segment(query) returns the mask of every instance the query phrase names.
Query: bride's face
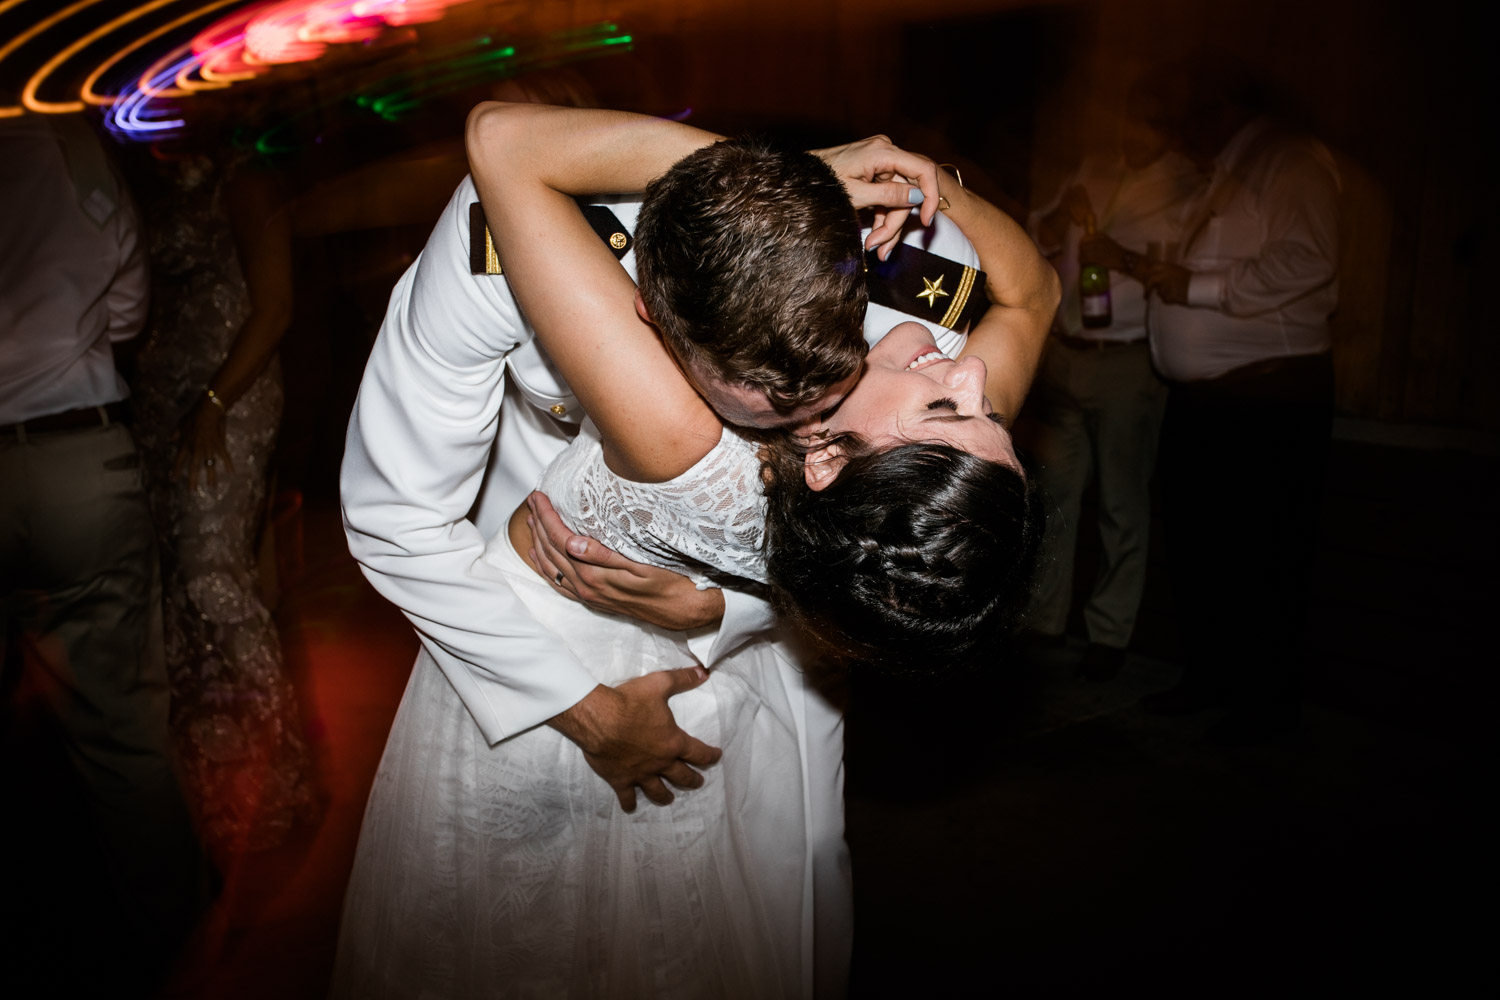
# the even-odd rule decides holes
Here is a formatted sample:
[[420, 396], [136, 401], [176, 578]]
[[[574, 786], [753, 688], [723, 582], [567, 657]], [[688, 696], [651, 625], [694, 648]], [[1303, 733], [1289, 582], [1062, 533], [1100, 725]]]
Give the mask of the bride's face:
[[[940, 443], [1019, 469], [1011, 437], [983, 394], [987, 373], [985, 364], [974, 356], [955, 362], [939, 352], [927, 327], [917, 323], [904, 323], [892, 329], [866, 356], [866, 367], [857, 384], [837, 408], [801, 431], [810, 435], [853, 433], [880, 450], [910, 443]], [[806, 468], [808, 485], [816, 491], [832, 483], [843, 463], [837, 444], [809, 451]]]

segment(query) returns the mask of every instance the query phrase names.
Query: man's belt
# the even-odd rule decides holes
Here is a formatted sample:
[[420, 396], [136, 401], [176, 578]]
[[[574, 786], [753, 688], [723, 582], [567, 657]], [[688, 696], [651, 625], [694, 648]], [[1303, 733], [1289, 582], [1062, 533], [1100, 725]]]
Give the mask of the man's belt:
[[[880, 261], [873, 252], [867, 254], [866, 261], [869, 300], [948, 329], [957, 329], [977, 321], [990, 306], [984, 291], [985, 272], [908, 244], [898, 244], [885, 261]], [[480, 202], [470, 205], [470, 267], [473, 275], [501, 275], [503, 271]], [[633, 237], [607, 206], [580, 206], [592, 229], [619, 260], [633, 247]]]
[[64, 432], [74, 430], [107, 427], [113, 424], [128, 424], [129, 412], [123, 403], [113, 402], [103, 405], [79, 408], [11, 424], [0, 425], [0, 436], [16, 438], [23, 441], [28, 434]]

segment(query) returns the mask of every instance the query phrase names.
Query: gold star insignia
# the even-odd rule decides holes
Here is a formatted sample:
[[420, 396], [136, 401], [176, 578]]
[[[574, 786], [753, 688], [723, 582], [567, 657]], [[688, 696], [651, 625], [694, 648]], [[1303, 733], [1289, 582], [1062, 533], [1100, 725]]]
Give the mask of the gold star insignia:
[[936, 297], [948, 297], [950, 293], [941, 289], [945, 275], [939, 275], [935, 281], [922, 277], [926, 289], [922, 292], [917, 293], [917, 297], [927, 299], [931, 307], [936, 308]]

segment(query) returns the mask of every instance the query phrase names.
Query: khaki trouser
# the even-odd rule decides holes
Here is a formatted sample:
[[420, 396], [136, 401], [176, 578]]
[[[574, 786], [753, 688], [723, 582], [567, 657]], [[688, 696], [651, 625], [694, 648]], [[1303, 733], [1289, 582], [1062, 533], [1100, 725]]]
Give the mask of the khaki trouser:
[[1039, 429], [1034, 449], [1038, 482], [1048, 499], [1048, 524], [1038, 584], [1032, 607], [1032, 627], [1039, 632], [1058, 635], [1065, 630], [1071, 598], [1081, 498], [1091, 477], [1097, 478], [1102, 560], [1084, 616], [1089, 641], [1117, 648], [1127, 647], [1132, 635], [1145, 581], [1150, 520], [1150, 484], [1167, 395], [1166, 388], [1153, 372], [1147, 343], [1079, 350], [1054, 340], [1049, 343], [1033, 398]]
[[[114, 885], [101, 885], [97, 898], [76, 901], [80, 926], [92, 926], [103, 911], [112, 917], [115, 933], [135, 941], [143, 965], [158, 964], [186, 930], [204, 906], [204, 868], [171, 762], [168, 726], [169, 693], [162, 651], [161, 594], [156, 549], [134, 443], [127, 428], [116, 426], [28, 435], [21, 441], [12, 430], [0, 443], [0, 621], [13, 659], [0, 652], [0, 672], [24, 671], [27, 691], [35, 691], [60, 732], [71, 764], [92, 807], [104, 856], [99, 861]], [[47, 824], [51, 802], [12, 802], [26, 822]]]

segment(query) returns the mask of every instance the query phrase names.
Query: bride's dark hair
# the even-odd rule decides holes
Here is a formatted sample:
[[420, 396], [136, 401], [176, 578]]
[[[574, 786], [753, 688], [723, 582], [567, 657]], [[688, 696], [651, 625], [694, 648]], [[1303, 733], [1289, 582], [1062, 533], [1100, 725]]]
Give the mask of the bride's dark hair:
[[1042, 510], [1035, 486], [1019, 470], [940, 443], [913, 443], [877, 452], [850, 435], [839, 441], [848, 461], [831, 484], [819, 492], [805, 486], [802, 451], [784, 442], [766, 450], [767, 572], [776, 611], [836, 660], [895, 674], [924, 674], [972, 664], [1020, 624], [1042, 534]]

